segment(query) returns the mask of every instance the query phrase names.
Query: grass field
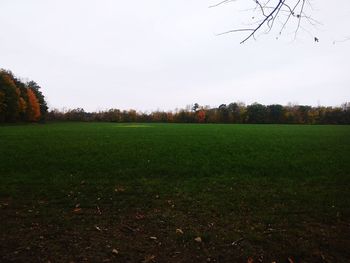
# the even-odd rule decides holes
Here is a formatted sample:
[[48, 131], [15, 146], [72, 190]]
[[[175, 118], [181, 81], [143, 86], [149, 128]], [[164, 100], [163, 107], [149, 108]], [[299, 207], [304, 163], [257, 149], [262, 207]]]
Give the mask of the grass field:
[[295, 262], [350, 262], [350, 126], [234, 125], [135, 124], [89, 123], [59, 123], [57, 124], [0, 126], [0, 262], [227, 262], [246, 262], [249, 256], [253, 256], [256, 262], [286, 262], [288, 257], [293, 257]]

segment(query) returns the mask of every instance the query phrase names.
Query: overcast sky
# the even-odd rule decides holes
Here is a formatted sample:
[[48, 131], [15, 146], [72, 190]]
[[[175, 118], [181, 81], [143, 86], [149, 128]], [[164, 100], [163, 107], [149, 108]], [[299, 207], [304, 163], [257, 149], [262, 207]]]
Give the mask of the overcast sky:
[[[72, 108], [81, 107], [88, 111], [112, 108], [146, 110], [170, 110], [197, 102], [201, 105], [217, 106], [222, 103], [237, 101], [248, 103], [259, 102], [265, 104], [278, 103], [282, 104], [293, 103], [316, 105], [337, 105], [350, 100], [350, 41], [341, 42], [350, 35], [350, 0], [312, 0], [313, 10], [308, 7], [307, 12], [323, 24], [316, 27], [304, 24], [305, 31], [300, 29], [297, 39], [293, 41], [294, 27], [288, 27], [283, 36], [276, 40], [277, 32], [259, 35], [257, 40], [251, 40], [244, 44], [239, 44], [246, 34], [238, 33], [215, 36], [224, 31], [246, 26], [253, 16], [244, 9], [251, 7], [252, 1], [240, 0], [215, 8], [207, 8], [216, 1], [202, 0], [150, 0], [145, 1], [93, 0], [0, 0], [0, 67], [11, 70], [20, 77], [32, 79], [41, 85], [51, 108]], [[321, 42], [315, 43], [312, 36], [317, 36]]]

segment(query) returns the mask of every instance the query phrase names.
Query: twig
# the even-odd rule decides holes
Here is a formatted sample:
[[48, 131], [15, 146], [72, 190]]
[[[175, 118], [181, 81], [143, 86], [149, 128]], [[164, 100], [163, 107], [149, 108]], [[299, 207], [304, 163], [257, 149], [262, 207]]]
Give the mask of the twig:
[[246, 238], [241, 238], [237, 240], [233, 242], [232, 241], [232, 246], [236, 246]]

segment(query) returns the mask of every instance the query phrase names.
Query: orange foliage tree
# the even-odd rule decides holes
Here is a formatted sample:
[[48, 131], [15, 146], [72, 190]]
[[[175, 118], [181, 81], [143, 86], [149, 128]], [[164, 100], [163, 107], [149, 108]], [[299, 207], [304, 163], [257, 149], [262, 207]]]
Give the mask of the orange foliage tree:
[[29, 88], [27, 90], [29, 106], [28, 108], [29, 118], [30, 121], [37, 121], [39, 120], [41, 115], [40, 110], [40, 105], [36, 96], [34, 92]]
[[206, 114], [204, 110], [201, 110], [197, 112], [197, 119], [199, 123], [203, 123], [205, 122]]

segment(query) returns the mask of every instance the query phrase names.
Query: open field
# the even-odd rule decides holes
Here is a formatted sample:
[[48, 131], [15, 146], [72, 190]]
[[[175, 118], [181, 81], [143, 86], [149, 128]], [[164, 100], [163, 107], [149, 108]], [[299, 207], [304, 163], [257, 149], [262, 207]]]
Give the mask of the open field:
[[255, 257], [255, 262], [286, 262], [287, 257], [293, 257], [296, 262], [350, 262], [350, 126], [228, 125], [142, 124], [86, 123], [59, 123], [57, 124], [0, 126], [0, 262], [236, 262], [246, 262], [249, 256]]

